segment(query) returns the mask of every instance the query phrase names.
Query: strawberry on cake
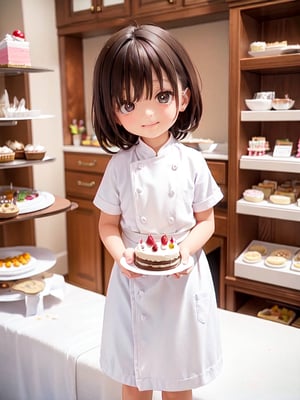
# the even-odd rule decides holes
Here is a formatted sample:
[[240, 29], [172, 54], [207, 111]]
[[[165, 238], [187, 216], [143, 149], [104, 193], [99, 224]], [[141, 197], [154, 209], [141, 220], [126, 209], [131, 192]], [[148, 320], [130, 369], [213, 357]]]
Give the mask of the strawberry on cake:
[[155, 241], [152, 235], [149, 235], [146, 241], [140, 240], [139, 244], [136, 247], [134, 253], [134, 263], [138, 268], [146, 270], [159, 271], [167, 270], [176, 268], [180, 263], [181, 259], [179, 247], [173, 238], [166, 235], [161, 236], [160, 241]]
[[31, 66], [31, 60], [30, 55], [29, 42], [25, 40], [24, 34], [20, 30], [15, 30], [11, 35], [7, 33], [5, 37], [0, 43], [0, 65], [5, 66], [22, 67]]

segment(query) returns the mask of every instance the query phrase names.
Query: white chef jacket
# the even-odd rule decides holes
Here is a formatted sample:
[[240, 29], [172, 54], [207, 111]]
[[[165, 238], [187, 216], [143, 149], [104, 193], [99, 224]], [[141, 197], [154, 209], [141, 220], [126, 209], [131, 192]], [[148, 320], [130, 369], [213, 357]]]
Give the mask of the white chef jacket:
[[[124, 384], [137, 387], [141, 390], [156, 390], [175, 391], [188, 390], [208, 383], [217, 376], [221, 368], [222, 361], [215, 293], [210, 271], [204, 251], [201, 250], [193, 256], [194, 267], [191, 273], [178, 279], [165, 276], [145, 276], [129, 279], [122, 274], [117, 264], [114, 265], [109, 284], [105, 309], [100, 360], [101, 368], [108, 376]], [[135, 247], [141, 238], [145, 239], [150, 232], [158, 241], [162, 234], [172, 235], [178, 242], [184, 239], [195, 224], [194, 213], [206, 210], [217, 204], [222, 199], [222, 193], [213, 178], [201, 153], [180, 143], [171, 136], [168, 142], [156, 153], [142, 141], [127, 151], [121, 150], [111, 158], [93, 203], [105, 213], [122, 216], [120, 223], [124, 242], [127, 247]]]

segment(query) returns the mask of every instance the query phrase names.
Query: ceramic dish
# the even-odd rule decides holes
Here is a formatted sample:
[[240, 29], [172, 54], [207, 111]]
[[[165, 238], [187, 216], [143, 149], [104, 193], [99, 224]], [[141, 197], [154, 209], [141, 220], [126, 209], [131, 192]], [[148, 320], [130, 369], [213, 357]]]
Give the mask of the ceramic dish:
[[142, 275], [157, 276], [169, 276], [183, 271], [193, 266], [193, 257], [190, 257], [189, 260], [188, 264], [181, 264], [177, 266], [177, 267], [173, 269], [160, 271], [156, 271], [144, 270], [139, 268], [134, 265], [130, 265], [126, 263], [126, 261], [124, 257], [122, 257], [120, 261], [121, 265], [122, 266], [128, 270], [135, 273]]
[[245, 99], [246, 106], [252, 111], [263, 111], [270, 110], [272, 106], [272, 100], [270, 99], [264, 99], [261, 98], [257, 99]]

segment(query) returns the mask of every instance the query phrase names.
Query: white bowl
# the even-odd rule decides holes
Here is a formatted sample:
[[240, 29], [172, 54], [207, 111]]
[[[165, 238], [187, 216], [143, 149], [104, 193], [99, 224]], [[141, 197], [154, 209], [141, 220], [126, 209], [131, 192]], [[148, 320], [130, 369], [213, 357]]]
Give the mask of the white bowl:
[[293, 107], [293, 106], [295, 102], [294, 100], [288, 98], [284, 98], [280, 99], [281, 98], [277, 98], [272, 100], [272, 108], [274, 108], [276, 110], [287, 110]]
[[217, 145], [213, 140], [209, 139], [199, 139], [198, 142], [198, 146], [201, 151], [213, 151], [216, 147]]
[[272, 99], [245, 99], [246, 106], [251, 110], [254, 111], [263, 111], [270, 110], [272, 107]]

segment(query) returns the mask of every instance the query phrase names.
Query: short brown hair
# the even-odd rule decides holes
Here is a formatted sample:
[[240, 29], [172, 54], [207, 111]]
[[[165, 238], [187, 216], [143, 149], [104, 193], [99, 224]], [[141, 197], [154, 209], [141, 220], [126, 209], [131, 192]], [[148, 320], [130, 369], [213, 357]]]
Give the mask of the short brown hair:
[[[138, 136], [132, 134], [116, 123], [115, 113], [116, 105], [120, 106], [121, 99], [126, 95], [126, 101], [138, 101], [145, 91], [147, 97], [152, 98], [153, 71], [155, 73], [162, 89], [164, 72], [171, 85], [178, 105], [178, 80], [184, 90], [187, 86], [190, 90], [191, 94], [189, 103], [185, 111], [179, 113], [178, 118], [170, 129], [171, 134], [177, 139], [181, 139], [198, 127], [202, 113], [202, 101], [200, 91], [198, 74], [188, 54], [182, 45], [166, 30], [154, 25], [130, 25], [114, 34], [106, 43], [101, 51], [95, 64], [93, 82], [92, 119], [96, 135], [101, 146], [110, 152], [109, 147], [113, 145], [123, 149], [128, 149], [138, 142]], [[133, 87], [133, 94], [130, 92]]]

